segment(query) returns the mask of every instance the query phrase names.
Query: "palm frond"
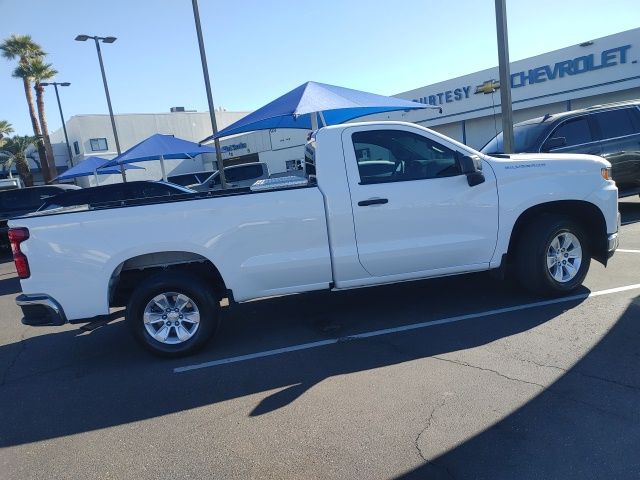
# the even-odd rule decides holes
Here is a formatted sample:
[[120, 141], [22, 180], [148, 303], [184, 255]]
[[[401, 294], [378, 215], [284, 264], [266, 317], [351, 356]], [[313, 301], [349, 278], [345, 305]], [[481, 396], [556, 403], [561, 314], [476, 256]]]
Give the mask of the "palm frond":
[[47, 54], [42, 50], [41, 46], [32, 40], [31, 36], [27, 35], [17, 35], [13, 34], [2, 42], [0, 45], [0, 51], [2, 51], [2, 56], [7, 59], [12, 60], [16, 58], [20, 59], [20, 61], [27, 61], [36, 58], [45, 56]]

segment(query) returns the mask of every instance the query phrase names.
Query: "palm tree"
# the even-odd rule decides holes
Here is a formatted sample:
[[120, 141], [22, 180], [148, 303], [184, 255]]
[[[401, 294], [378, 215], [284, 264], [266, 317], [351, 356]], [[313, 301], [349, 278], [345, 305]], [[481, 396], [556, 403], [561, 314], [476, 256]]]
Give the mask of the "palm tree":
[[27, 68], [18, 67], [14, 72], [14, 75], [21, 77], [26, 75], [35, 81], [36, 102], [40, 124], [47, 156], [47, 163], [50, 179], [56, 178], [57, 174], [54, 155], [51, 144], [45, 112], [44, 95], [45, 88], [41, 84], [42, 81], [50, 80], [58, 73], [52, 66], [52, 64], [45, 63], [42, 58], [35, 58], [29, 62]]
[[21, 136], [17, 135], [7, 140], [3, 150], [0, 150], [0, 161], [9, 172], [11, 172], [11, 167], [15, 164], [19, 174], [26, 186], [33, 186], [33, 180], [29, 164], [27, 158], [27, 151], [29, 146], [34, 144], [39, 140], [33, 136]]
[[[0, 44], [0, 48], [3, 57], [9, 60], [18, 59], [18, 66], [26, 66], [34, 59], [42, 57], [45, 53], [39, 45], [33, 41], [29, 35], [17, 35], [13, 34]], [[34, 135], [40, 140], [42, 135], [35, 108], [31, 88], [31, 78], [27, 76], [22, 77], [25, 95], [27, 102]], [[38, 140], [37, 145], [41, 163], [44, 166], [48, 166], [44, 142]], [[45, 176], [45, 180], [50, 179], [48, 168], [46, 168]]]
[[8, 121], [4, 120], [0, 120], [0, 149], [6, 142], [5, 137], [10, 134], [14, 131], [11, 124]]

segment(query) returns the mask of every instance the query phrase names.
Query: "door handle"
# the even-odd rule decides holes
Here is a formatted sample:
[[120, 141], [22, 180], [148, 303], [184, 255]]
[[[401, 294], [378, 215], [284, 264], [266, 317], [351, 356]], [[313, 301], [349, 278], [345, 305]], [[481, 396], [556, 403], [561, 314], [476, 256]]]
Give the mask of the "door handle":
[[372, 198], [374, 199], [370, 199], [357, 202], [359, 206], [367, 206], [379, 204], [384, 204], [388, 203], [388, 199], [384, 198]]

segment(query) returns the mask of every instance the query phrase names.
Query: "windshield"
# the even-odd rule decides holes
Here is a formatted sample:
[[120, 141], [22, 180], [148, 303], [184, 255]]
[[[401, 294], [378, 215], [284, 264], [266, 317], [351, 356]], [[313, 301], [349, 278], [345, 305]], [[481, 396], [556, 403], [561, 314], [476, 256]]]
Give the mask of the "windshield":
[[[514, 153], [535, 152], [539, 150], [539, 143], [543, 134], [548, 128], [548, 124], [536, 123], [530, 123], [526, 124], [514, 125]], [[503, 153], [503, 134], [501, 132], [484, 146], [481, 150], [482, 153], [489, 154]]]

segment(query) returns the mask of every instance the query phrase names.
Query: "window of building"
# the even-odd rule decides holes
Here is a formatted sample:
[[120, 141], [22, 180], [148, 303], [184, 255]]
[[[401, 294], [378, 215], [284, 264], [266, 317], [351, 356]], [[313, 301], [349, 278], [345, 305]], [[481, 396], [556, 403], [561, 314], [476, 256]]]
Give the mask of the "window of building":
[[352, 137], [361, 183], [378, 183], [438, 178], [452, 176], [460, 174], [456, 152], [436, 142], [417, 134], [399, 130], [373, 130], [353, 133]]
[[91, 138], [90, 141], [91, 150], [94, 151], [106, 151], [108, 150], [108, 146], [106, 138]]
[[79, 142], [78, 141], [74, 141], [73, 143], [74, 149], [75, 154], [78, 155], [80, 154]]
[[636, 123], [635, 113], [637, 116], [637, 107], [607, 111], [595, 114], [594, 117], [599, 128], [602, 139], [614, 138], [633, 134], [640, 132]]
[[565, 146], [570, 146], [588, 143], [593, 141], [587, 116], [581, 117], [569, 120], [560, 125], [553, 133], [550, 138], [564, 137], [566, 141]]

